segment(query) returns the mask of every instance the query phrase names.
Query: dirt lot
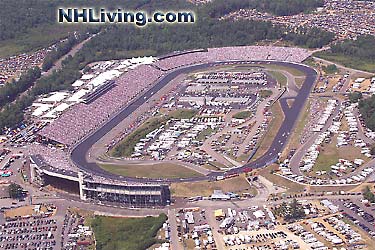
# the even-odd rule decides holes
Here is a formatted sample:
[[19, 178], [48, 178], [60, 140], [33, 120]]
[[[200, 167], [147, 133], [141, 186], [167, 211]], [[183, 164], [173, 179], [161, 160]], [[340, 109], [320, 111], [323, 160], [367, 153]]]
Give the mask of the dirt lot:
[[[7, 218], [22, 217], [36, 215], [41, 214], [35, 212], [34, 209], [35, 206], [23, 206], [25, 207], [21, 207], [5, 211], [3, 215]], [[43, 206], [40, 209], [42, 213], [47, 212], [47, 208]]]

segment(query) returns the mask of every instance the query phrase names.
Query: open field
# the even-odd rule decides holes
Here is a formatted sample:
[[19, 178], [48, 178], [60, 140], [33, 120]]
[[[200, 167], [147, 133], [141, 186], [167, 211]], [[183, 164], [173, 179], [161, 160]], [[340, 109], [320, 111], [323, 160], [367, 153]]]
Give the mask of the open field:
[[95, 234], [96, 244], [96, 250], [111, 250], [115, 249], [122, 250], [145, 250], [159, 241], [155, 238], [159, 230], [167, 219], [166, 214], [162, 214], [157, 217], [133, 218], [121, 218], [113, 217], [95, 216], [91, 222], [91, 226]]
[[[220, 170], [220, 168], [227, 168], [227, 166], [217, 161], [209, 161], [209, 164], [214, 166], [211, 166], [217, 169], [215, 170]], [[230, 166], [234, 166], [232, 165], [230, 164]]]
[[284, 114], [283, 112], [279, 101], [277, 101], [271, 108], [273, 116], [272, 120], [269, 125], [265, 134], [262, 138], [259, 145], [260, 145], [257, 151], [250, 161], [253, 161], [257, 159], [257, 158], [261, 156], [268, 150], [272, 143], [284, 119]]
[[311, 57], [307, 58], [304, 62], [303, 60], [303, 64], [307, 65], [313, 68], [317, 68], [319, 66], [316, 61], [315, 61], [313, 57]]
[[211, 135], [215, 132], [217, 131], [215, 130], [210, 127], [208, 127], [208, 128], [201, 131], [198, 135], [196, 139], [199, 141], [203, 142], [205, 140]]
[[291, 108], [292, 107], [294, 103], [294, 99], [288, 99], [287, 102], [288, 107]]
[[198, 112], [197, 110], [189, 109], [181, 109], [173, 111], [168, 114], [168, 117], [176, 119], [190, 119], [195, 116]]
[[264, 98], [268, 98], [268, 97], [272, 96], [273, 93], [272, 90], [265, 89], [267, 90], [260, 90], [259, 93], [260, 97]]
[[32, 29], [28, 32], [14, 39], [6, 40], [0, 42], [0, 58], [3, 58], [23, 53], [35, 51], [40, 49], [45, 48], [62, 39], [67, 37], [70, 32], [83, 30], [83, 26], [77, 25], [48, 25], [46, 24]]
[[374, 62], [362, 60], [355, 58], [343, 55], [331, 53], [323, 52], [319, 52], [314, 54], [314, 56], [327, 60], [341, 64], [347, 67], [370, 72], [375, 72], [375, 64]]
[[219, 189], [225, 192], [232, 192], [240, 194], [246, 192], [256, 195], [256, 190], [252, 187], [248, 183], [243, 175], [240, 176], [220, 181], [211, 182], [207, 181], [188, 183], [171, 183], [171, 194], [176, 197], [183, 197], [204, 196], [208, 196], [212, 194], [214, 190]]
[[180, 165], [169, 163], [160, 163], [158, 164], [152, 164], [146, 165], [148, 164], [139, 165], [135, 164], [119, 165], [101, 164], [100, 167], [109, 172], [120, 175], [124, 176], [133, 177], [160, 178], [186, 178], [190, 177], [203, 176], [199, 173]]

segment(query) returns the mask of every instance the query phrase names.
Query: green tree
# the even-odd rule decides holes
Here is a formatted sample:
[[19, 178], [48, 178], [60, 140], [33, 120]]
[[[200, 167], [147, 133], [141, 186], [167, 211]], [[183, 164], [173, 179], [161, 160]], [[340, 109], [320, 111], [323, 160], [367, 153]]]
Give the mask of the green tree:
[[375, 129], [375, 95], [372, 95], [370, 98], [362, 99], [359, 101], [359, 105], [358, 106], [361, 114], [365, 122], [366, 126], [370, 129], [374, 131]]
[[13, 183], [11, 184], [10, 184], [8, 188], [9, 196], [14, 199], [18, 199], [18, 198], [22, 197], [23, 193], [23, 189], [20, 185]]
[[371, 191], [369, 186], [366, 186], [363, 191], [363, 195], [364, 199], [368, 200], [370, 203], [374, 203], [375, 201], [375, 196], [373, 192]]
[[356, 92], [352, 92], [349, 94], [349, 98], [350, 102], [355, 103], [356, 103], [363, 97], [361, 92], [355, 91]]
[[371, 150], [370, 151], [371, 155], [375, 155], [375, 144], [371, 146]]

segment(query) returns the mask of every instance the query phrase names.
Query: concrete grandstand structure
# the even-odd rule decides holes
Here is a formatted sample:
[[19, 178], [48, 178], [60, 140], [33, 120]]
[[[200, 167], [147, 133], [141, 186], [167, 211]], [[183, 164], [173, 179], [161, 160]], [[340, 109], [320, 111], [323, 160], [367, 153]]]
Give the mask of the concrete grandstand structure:
[[[139, 207], [150, 206], [162, 206], [168, 204], [170, 197], [168, 183], [175, 181], [190, 181], [214, 179], [215, 176], [206, 176], [175, 180], [156, 180], [144, 178], [130, 178], [109, 173], [102, 169], [95, 163], [87, 162], [86, 157], [89, 148], [112, 129], [120, 122], [131, 114], [155, 93], [176, 77], [181, 74], [218, 65], [252, 63], [272, 63], [298, 67], [308, 72], [309, 76], [299, 98], [299, 104], [305, 100], [315, 80], [316, 76], [313, 70], [299, 64], [312, 54], [304, 49], [283, 47], [244, 46], [240, 47], [212, 48], [207, 50], [199, 50], [189, 53], [185, 52], [175, 53], [161, 58], [152, 64], [139, 66], [125, 73], [115, 80], [115, 84], [96, 98], [92, 99], [87, 103], [80, 103], [72, 106], [57, 119], [48, 125], [40, 132], [40, 136], [66, 146], [65, 150], [38, 145], [29, 150], [32, 181], [41, 185], [51, 183], [51, 178], [55, 181], [60, 179], [72, 184], [61, 183], [62, 186], [75, 187], [75, 191], [83, 199], [122, 203], [126, 205]], [[287, 140], [287, 129], [291, 129], [298, 115], [302, 104], [292, 110], [297, 113], [292, 115], [290, 119], [285, 119], [285, 128], [281, 127], [282, 140]], [[260, 158], [252, 167], [262, 167], [275, 158], [282, 148], [282, 144], [271, 153], [267, 152], [267, 159]], [[242, 172], [241, 168], [229, 172]]]
[[81, 200], [93, 200], [118, 203], [133, 207], [147, 207], [164, 206], [170, 203], [170, 195], [168, 185], [147, 183], [128, 183], [112, 181], [93, 177], [86, 175], [83, 172], [67, 171], [52, 166], [45, 162], [41, 155], [32, 155], [30, 158], [30, 166], [31, 180], [32, 182], [41, 186], [51, 184], [56, 187], [71, 192], [79, 194]]

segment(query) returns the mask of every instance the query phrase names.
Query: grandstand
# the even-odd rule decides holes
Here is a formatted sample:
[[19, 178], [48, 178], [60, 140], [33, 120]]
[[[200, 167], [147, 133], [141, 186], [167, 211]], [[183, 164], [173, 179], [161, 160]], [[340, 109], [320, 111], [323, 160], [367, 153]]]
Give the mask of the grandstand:
[[72, 107], [59, 118], [41, 130], [39, 134], [42, 136], [63, 144], [70, 146], [76, 143], [87, 134], [94, 130], [127, 105], [130, 104], [133, 99], [148, 88], [162, 76], [162, 72], [149, 65], [141, 65], [136, 68], [120, 76], [115, 82], [115, 86], [110, 89], [94, 100], [87, 104], [79, 103]]
[[92, 102], [101, 96], [114, 87], [115, 87], [115, 81], [111, 80], [109, 80], [104, 83], [104, 84], [100, 86], [92, 92], [87, 94], [82, 97], [83, 101], [84, 104], [88, 104]]

